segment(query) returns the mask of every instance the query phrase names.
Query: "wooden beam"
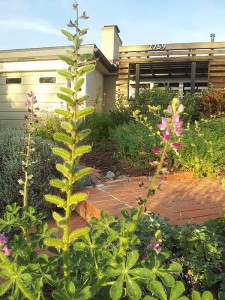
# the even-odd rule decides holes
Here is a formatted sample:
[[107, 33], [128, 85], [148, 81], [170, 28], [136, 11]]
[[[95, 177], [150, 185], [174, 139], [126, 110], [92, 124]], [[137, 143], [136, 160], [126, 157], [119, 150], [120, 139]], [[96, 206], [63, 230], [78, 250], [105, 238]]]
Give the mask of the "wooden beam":
[[135, 93], [136, 95], [139, 91], [140, 79], [140, 64], [136, 64], [136, 76], [135, 89]]
[[191, 67], [191, 93], [192, 95], [195, 91], [195, 87], [196, 73], [196, 62], [192, 62]]

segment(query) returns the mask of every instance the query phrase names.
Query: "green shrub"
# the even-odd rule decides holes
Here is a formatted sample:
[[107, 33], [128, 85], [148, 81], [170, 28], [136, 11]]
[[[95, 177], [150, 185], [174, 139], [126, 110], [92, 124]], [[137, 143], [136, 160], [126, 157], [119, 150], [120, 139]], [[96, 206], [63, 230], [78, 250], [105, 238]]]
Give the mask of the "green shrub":
[[59, 116], [53, 113], [52, 114], [48, 114], [39, 118], [39, 122], [35, 130], [35, 135], [38, 136], [39, 136], [45, 139], [53, 140], [53, 137], [54, 133], [58, 132], [62, 132], [62, 129], [60, 125], [62, 120]]
[[[0, 209], [0, 213], [4, 211], [5, 205], [15, 203], [22, 204], [22, 195], [20, 195], [21, 186], [18, 182], [19, 179], [23, 178], [22, 166], [23, 156], [21, 155], [24, 151], [24, 132], [20, 130], [5, 128], [4, 131], [0, 131]], [[29, 174], [33, 174], [32, 182], [29, 188], [28, 200], [30, 206], [34, 206], [37, 210], [37, 212], [43, 211], [46, 215], [50, 216], [51, 208], [52, 206], [44, 198], [44, 194], [58, 191], [49, 185], [49, 180], [53, 177], [59, 176], [59, 175], [54, 165], [60, 160], [57, 156], [52, 153], [51, 148], [53, 145], [53, 141], [47, 141], [39, 137], [34, 137], [34, 146], [35, 150], [32, 154], [32, 160], [34, 163], [30, 166], [30, 170]], [[74, 188], [79, 188], [82, 186], [90, 184], [89, 178], [86, 178]]]
[[225, 169], [225, 159], [224, 155], [225, 151], [225, 118], [221, 118], [219, 119], [212, 119], [205, 123], [201, 127], [200, 132], [194, 130], [194, 126], [192, 132], [186, 132], [182, 137], [182, 147], [180, 151], [180, 157], [173, 154], [174, 162], [175, 166], [180, 166], [182, 170], [187, 171], [194, 171], [197, 177], [205, 177], [203, 176], [216, 177], [220, 172], [220, 171]]
[[110, 111], [110, 116], [112, 120], [114, 126], [117, 127], [124, 124], [128, 124], [130, 121], [134, 120], [132, 116], [132, 112], [131, 109], [127, 108], [128, 109], [116, 109], [112, 111]]
[[109, 114], [102, 112], [94, 112], [93, 114], [86, 117], [84, 121], [79, 125], [79, 129], [83, 129], [90, 128], [91, 132], [86, 139], [85, 142], [100, 142], [109, 140], [110, 134], [110, 130], [116, 126], [113, 123], [112, 119]]
[[139, 169], [144, 169], [149, 167], [149, 161], [155, 159], [155, 157], [152, 153], [152, 149], [154, 146], [159, 144], [159, 139], [153, 136], [149, 136], [149, 130], [145, 126], [140, 123], [136, 122], [130, 122], [129, 124], [125, 124], [118, 127], [112, 131], [111, 138], [115, 143], [115, 147], [117, 151], [118, 158], [135, 167]]

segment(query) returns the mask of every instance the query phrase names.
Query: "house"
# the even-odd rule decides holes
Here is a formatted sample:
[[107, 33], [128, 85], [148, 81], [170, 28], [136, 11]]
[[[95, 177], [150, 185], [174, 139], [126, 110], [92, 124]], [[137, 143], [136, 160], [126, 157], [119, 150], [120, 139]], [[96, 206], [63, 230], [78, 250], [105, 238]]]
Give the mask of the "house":
[[[68, 65], [64, 62], [59, 60], [58, 56], [65, 54], [68, 47], [54, 47], [30, 49], [8, 50], [0, 51], [0, 120], [5, 124], [16, 127], [21, 124], [26, 112], [25, 102], [29, 91], [33, 91], [36, 95], [41, 113], [53, 112], [55, 108], [62, 107], [63, 103], [56, 95], [60, 91], [60, 87], [68, 87], [70, 83], [63, 77], [58, 74], [56, 70], [67, 69]], [[100, 99], [97, 104], [97, 111], [107, 111], [114, 108], [117, 75], [118, 71], [115, 62], [118, 61], [119, 53], [119, 47], [122, 43], [119, 36], [119, 30], [117, 26], [106, 26], [102, 28], [102, 51], [94, 45], [83, 45], [80, 50], [82, 53], [90, 53], [96, 61], [96, 67], [94, 71], [87, 74], [85, 83], [82, 87], [81, 93], [90, 95], [90, 101], [85, 105], [89, 106], [95, 104], [96, 99]]]

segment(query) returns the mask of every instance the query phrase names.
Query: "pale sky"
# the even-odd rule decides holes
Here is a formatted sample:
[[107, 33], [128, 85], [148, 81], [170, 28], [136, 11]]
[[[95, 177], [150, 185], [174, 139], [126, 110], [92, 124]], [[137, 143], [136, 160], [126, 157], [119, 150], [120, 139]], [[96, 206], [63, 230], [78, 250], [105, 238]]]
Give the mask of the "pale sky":
[[[105, 25], [117, 25], [120, 30], [120, 35], [123, 45], [144, 45], [160, 43], [199, 42], [203, 42], [210, 41], [210, 33], [216, 33], [215, 41], [225, 41], [225, 0], [78, 0], [80, 14], [85, 10], [90, 19], [81, 21], [80, 28], [89, 27], [89, 31], [84, 40], [84, 44], [95, 44], [101, 49], [101, 28]], [[69, 45], [69, 41], [60, 33], [60, 29], [68, 29], [66, 25], [69, 20], [75, 20], [74, 13], [72, 7], [74, 0], [0, 0], [0, 50], [47, 47]]]

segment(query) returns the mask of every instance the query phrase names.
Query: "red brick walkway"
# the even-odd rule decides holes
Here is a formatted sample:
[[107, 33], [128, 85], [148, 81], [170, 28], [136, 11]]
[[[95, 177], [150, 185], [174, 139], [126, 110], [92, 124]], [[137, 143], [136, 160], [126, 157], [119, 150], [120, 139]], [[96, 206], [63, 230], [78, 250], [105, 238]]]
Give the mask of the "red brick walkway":
[[[199, 179], [188, 178], [185, 174], [177, 175], [162, 176], [158, 181], [158, 185], [160, 185], [160, 189], [157, 189], [155, 195], [151, 197], [147, 206], [147, 210], [164, 217], [168, 218], [170, 223], [180, 225], [187, 223], [202, 223], [207, 220], [218, 217], [225, 212], [225, 191], [221, 190], [220, 180], [207, 178]], [[125, 209], [129, 210], [138, 205], [136, 201], [138, 197], [144, 198], [148, 190], [140, 187], [138, 182], [143, 181], [149, 186], [151, 179], [144, 177], [138, 177], [106, 182], [105, 184], [98, 185], [95, 187], [89, 187], [85, 189], [89, 195], [88, 200], [80, 203], [77, 209], [78, 213], [87, 221], [93, 216], [100, 218], [100, 210], [106, 210], [111, 215], [121, 216], [121, 209]]]

